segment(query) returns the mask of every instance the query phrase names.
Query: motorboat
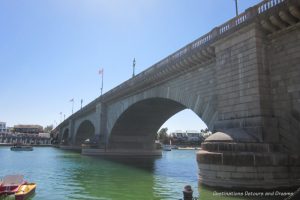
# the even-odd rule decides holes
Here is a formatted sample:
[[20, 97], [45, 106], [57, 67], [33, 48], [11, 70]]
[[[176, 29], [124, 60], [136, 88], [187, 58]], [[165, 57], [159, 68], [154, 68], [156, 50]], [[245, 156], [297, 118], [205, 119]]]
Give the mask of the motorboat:
[[165, 144], [163, 146], [163, 150], [166, 151], [171, 151], [172, 149], [172, 142], [170, 139], [169, 143], [171, 143], [169, 145]]
[[11, 151], [33, 151], [33, 147], [31, 146], [13, 146], [12, 148], [11, 146]]
[[170, 145], [163, 145], [163, 150], [166, 151], [171, 151], [172, 150], [172, 146]]
[[34, 194], [36, 188], [36, 184], [34, 183], [28, 183], [21, 185], [18, 190], [15, 194], [15, 200], [24, 200], [28, 198], [32, 195]]
[[18, 144], [13, 144], [15, 145], [10, 148], [12, 152], [13, 151], [33, 151], [33, 147], [28, 145], [23, 145], [16, 143]]
[[0, 196], [3, 195], [8, 195], [16, 193], [19, 189], [21, 185], [26, 184], [26, 180], [25, 182], [23, 175], [9, 175], [4, 177], [0, 185]]

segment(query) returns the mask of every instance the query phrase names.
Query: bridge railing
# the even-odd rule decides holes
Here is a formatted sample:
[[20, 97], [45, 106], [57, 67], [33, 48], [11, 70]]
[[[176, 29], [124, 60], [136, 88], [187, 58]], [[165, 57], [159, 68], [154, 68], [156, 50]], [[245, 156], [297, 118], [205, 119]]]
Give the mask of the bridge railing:
[[105, 94], [106, 97], [113, 93], [127, 88], [135, 83], [140, 83], [146, 81], [145, 76], [157, 75], [157, 73], [161, 72], [163, 69], [168, 67], [170, 63], [172, 63], [185, 57], [190, 52], [195, 49], [199, 49], [204, 47], [226, 34], [231, 30], [240, 26], [245, 23], [250, 21], [255, 17], [277, 5], [288, 0], [266, 0], [254, 6], [249, 8], [244, 12], [221, 25], [215, 28], [208, 33], [202, 36], [164, 59], [155, 64], [149, 68], [138, 74], [133, 78], [126, 81], [122, 84], [116, 87]]
[[160, 68], [167, 65], [170, 61], [176, 60], [184, 56], [190, 52], [190, 50], [196, 49], [197, 48], [201, 48], [217, 38], [221, 37], [224, 34], [230, 30], [241, 25], [242, 24], [249, 21], [253, 18], [264, 12], [281, 3], [287, 0], [267, 0], [269, 1], [264, 1], [246, 10], [246, 11], [235, 17], [223, 24], [215, 28], [208, 33], [202, 36], [191, 43], [184, 47], [162, 60], [155, 64], [151, 67], [137, 75], [137, 76], [133, 78], [138, 80], [139, 76], [143, 76], [152, 72], [154, 68], [155, 69]]
[[286, 0], [267, 0], [269, 1], [264, 1], [257, 5], [256, 5], [258, 13], [259, 14], [264, 12], [277, 5], [285, 1]]

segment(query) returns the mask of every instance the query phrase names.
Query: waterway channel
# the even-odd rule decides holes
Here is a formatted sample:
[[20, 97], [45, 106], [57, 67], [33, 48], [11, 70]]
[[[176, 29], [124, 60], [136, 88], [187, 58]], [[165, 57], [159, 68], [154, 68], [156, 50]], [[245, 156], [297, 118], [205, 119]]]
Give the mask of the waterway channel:
[[163, 156], [155, 159], [117, 159], [111, 160], [95, 157], [83, 156], [78, 153], [58, 149], [50, 147], [35, 147], [33, 152], [18, 152], [10, 151], [9, 147], [0, 147], [0, 177], [10, 174], [23, 174], [26, 180], [37, 183], [37, 189], [35, 195], [30, 199], [35, 200], [177, 200], [182, 198], [182, 192], [184, 185], [190, 184], [194, 190], [194, 195], [195, 199], [208, 200], [214, 199], [221, 200], [241, 200], [246, 198], [241, 196], [235, 197], [230, 197], [222, 195], [213, 189], [202, 186], [198, 186], [197, 169], [197, 164], [195, 158], [196, 150], [173, 150], [169, 152], [163, 152]]

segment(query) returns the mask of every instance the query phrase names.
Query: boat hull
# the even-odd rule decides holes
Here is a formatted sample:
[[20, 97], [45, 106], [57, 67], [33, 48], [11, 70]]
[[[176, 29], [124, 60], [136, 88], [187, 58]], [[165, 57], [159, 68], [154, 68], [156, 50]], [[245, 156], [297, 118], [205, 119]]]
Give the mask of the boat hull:
[[11, 151], [33, 151], [33, 147], [11, 147]]
[[15, 194], [15, 200], [24, 200], [28, 198], [35, 193], [36, 185], [37, 184], [31, 183], [27, 184], [25, 184], [21, 186], [17, 192]]

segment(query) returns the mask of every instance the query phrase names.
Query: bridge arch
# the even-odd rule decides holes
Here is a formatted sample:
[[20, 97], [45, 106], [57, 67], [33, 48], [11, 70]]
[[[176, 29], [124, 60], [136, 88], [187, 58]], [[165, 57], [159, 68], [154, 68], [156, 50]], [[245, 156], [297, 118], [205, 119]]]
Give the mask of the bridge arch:
[[67, 145], [69, 144], [69, 128], [66, 128], [63, 132], [62, 138], [61, 141], [62, 144]]
[[[183, 110], [187, 109], [191, 109], [195, 113], [201, 118], [200, 113], [195, 110], [194, 107], [189, 107], [178, 101], [173, 100], [168, 98], [157, 97], [153, 97], [138, 101], [128, 106], [118, 117], [113, 125], [109, 135], [109, 148], [121, 148], [150, 149], [154, 149], [154, 142], [156, 134], [160, 127], [171, 117], [177, 113]], [[203, 122], [207, 124], [207, 120]]]
[[87, 120], [84, 120], [79, 126], [76, 132], [74, 144], [76, 145], [74, 146], [80, 146], [86, 139], [90, 138], [95, 135], [95, 127], [91, 121]]

